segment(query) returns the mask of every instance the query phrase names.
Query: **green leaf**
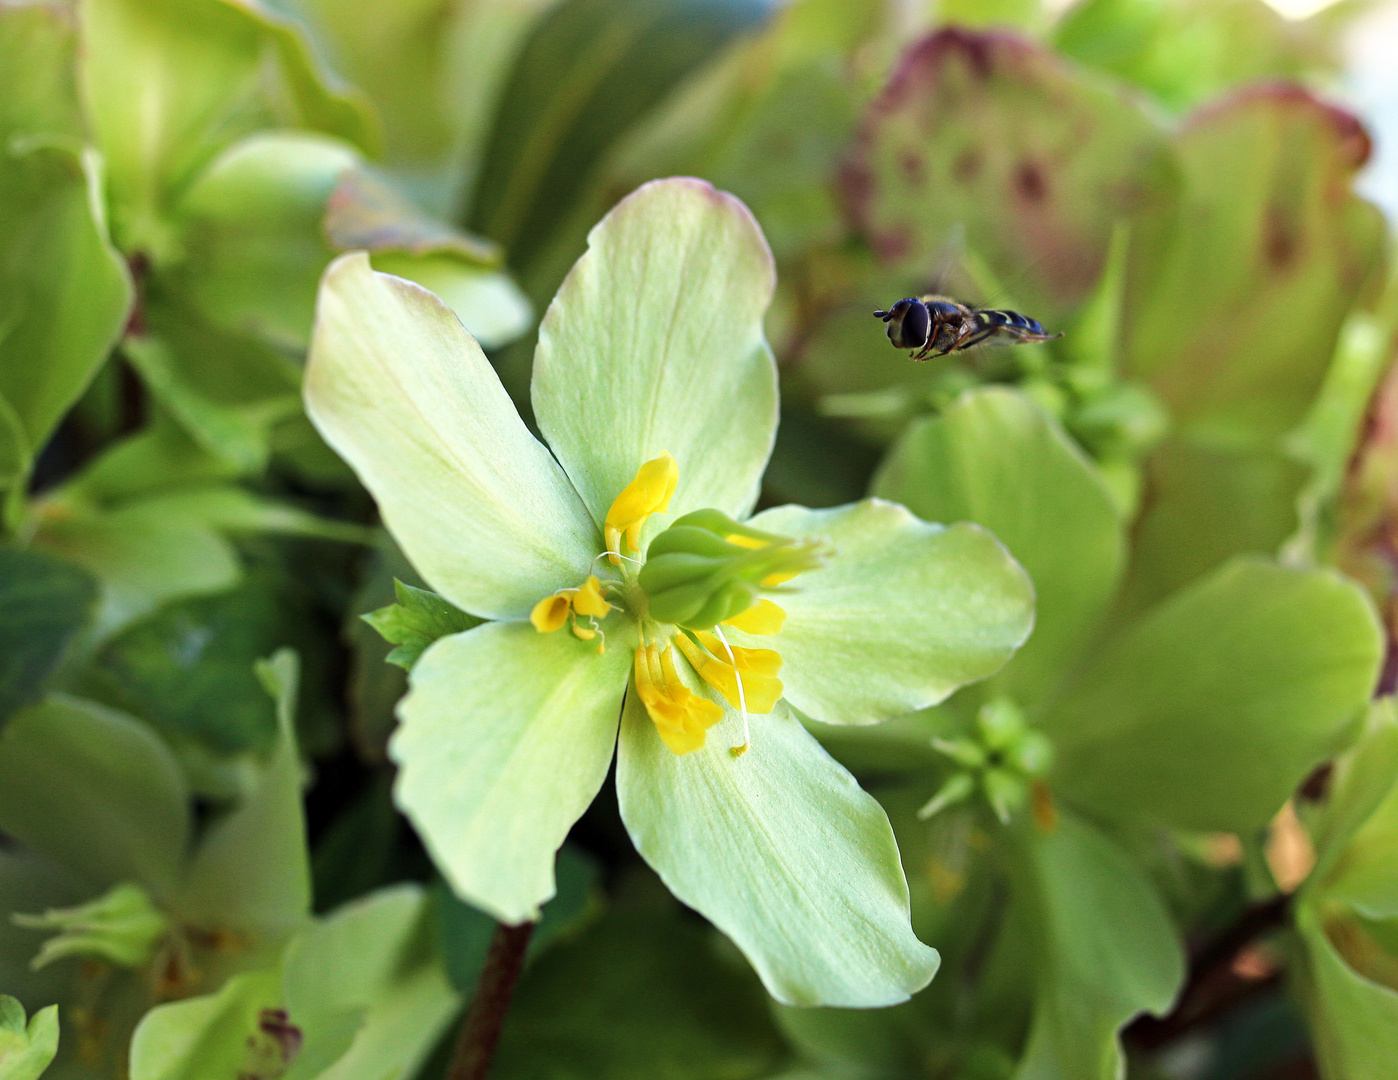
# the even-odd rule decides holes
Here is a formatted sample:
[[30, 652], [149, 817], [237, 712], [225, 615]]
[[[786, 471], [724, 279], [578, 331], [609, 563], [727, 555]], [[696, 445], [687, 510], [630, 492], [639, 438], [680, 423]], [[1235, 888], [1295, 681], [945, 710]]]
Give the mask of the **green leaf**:
[[124, 263], [108, 242], [97, 158], [79, 151], [84, 136], [73, 79], [76, 38], [69, 11], [57, 5], [34, 3], [0, 7], [0, 489], [22, 489], [22, 481], [63, 414], [79, 397], [123, 326], [132, 292]]
[[1384, 644], [1371, 604], [1359, 587], [1332, 571], [1293, 571], [1259, 560], [1239, 559], [1161, 605], [1107, 644], [1040, 724], [1056, 747], [1054, 791], [1102, 816], [1127, 818], [1189, 829], [1249, 833], [1265, 824], [1317, 763], [1340, 748], [1374, 687]]
[[[277, 738], [276, 708], [252, 670], [255, 662], [282, 645], [293, 645], [305, 655], [306, 712], [328, 725], [339, 724], [339, 713], [323, 699], [338, 683], [326, 669], [331, 663], [321, 617], [305, 585], [290, 579], [288, 572], [260, 565], [252, 569], [238, 588], [212, 596], [179, 600], [166, 605], [105, 643], [84, 675], [84, 690], [144, 718], [166, 737], [189, 768], [216, 769], [234, 754], [266, 754]], [[302, 730], [314, 730], [317, 725], [308, 722]]]
[[[590, 233], [588, 250], [577, 262], [543, 318], [535, 361], [532, 400], [541, 431], [600, 527], [617, 495], [634, 479], [641, 465], [668, 451], [679, 465], [678, 485], [667, 510], [674, 518], [696, 509], [715, 508], [737, 518], [752, 508], [777, 425], [776, 368], [761, 327], [776, 280], [771, 254], [755, 220], [738, 201], [695, 179], [670, 179], [647, 184], [623, 200]], [[659, 515], [642, 537], [642, 547], [660, 527]]]
[[1157, 206], [1133, 231], [1123, 325], [1125, 368], [1150, 385], [1174, 414], [1176, 434], [1147, 464], [1148, 498], [1127, 587], [1127, 608], [1138, 611], [1240, 552], [1274, 553], [1298, 525], [1296, 502], [1307, 472], [1282, 451], [1281, 438], [1303, 419], [1322, 384], [1343, 320], [1383, 265], [1383, 222], [1376, 209], [1353, 193], [1353, 178], [1370, 153], [1369, 138], [1356, 118], [1291, 86], [1263, 88], [1202, 111], [1174, 137], [1186, 180], [1176, 205]]
[[157, 1006], [144, 1015], [131, 1040], [130, 1080], [204, 1080], [211, 1077], [260, 1076], [270, 1069], [277, 1076], [293, 1055], [285, 1043], [268, 1031], [282, 1002], [280, 981], [275, 971], [253, 971], [230, 978], [217, 993]]
[[[578, 848], [566, 843], [558, 852], [555, 869], [556, 892], [554, 898], [542, 907], [540, 920], [529, 940], [527, 958], [531, 961], [558, 942], [571, 939], [602, 910], [599, 883], [600, 869], [597, 863]], [[475, 991], [497, 923], [492, 918], [467, 904], [443, 887], [435, 897], [443, 960], [453, 986], [464, 994]]]
[[1119, 1080], [1125, 1062], [1115, 1035], [1122, 1025], [1143, 1010], [1162, 1015], [1169, 1009], [1185, 974], [1184, 954], [1166, 908], [1144, 872], [1104, 833], [1067, 812], [1047, 834], [1039, 833], [1025, 839], [1030, 887], [1037, 900], [1041, 935], [1037, 968], [1039, 984], [1032, 1028], [1015, 1080]]
[[541, 1076], [585, 1076], [593, 1080], [638, 1080], [644, 1078], [756, 1080], [770, 1076], [786, 1055], [759, 984], [718, 943], [710, 930], [686, 915], [653, 879], [634, 876], [622, 882], [608, 915], [584, 933], [543, 955], [522, 980], [506, 1022], [493, 1075], [503, 1080], [524, 1080]]
[[420, 659], [412, 671], [410, 693], [399, 706], [401, 725], [389, 747], [399, 767], [396, 800], [413, 822], [439, 869], [460, 897], [498, 919], [512, 923], [538, 918], [539, 905], [555, 894], [554, 857], [569, 830], [600, 789], [612, 757], [621, 703], [636, 641], [634, 623], [617, 617], [610, 621], [605, 655], [566, 631], [541, 635], [528, 623], [489, 623], [437, 641]]
[[601, 545], [599, 531], [549, 451], [529, 434], [482, 352], [445, 305], [421, 287], [372, 271], [366, 254], [341, 256], [327, 271], [322, 288], [305, 389], [307, 411], [324, 437], [355, 470], [377, 500], [386, 525], [426, 582], [463, 610], [488, 618], [525, 618], [536, 602], [559, 588], [578, 586]]
[[236, 584], [241, 572], [236, 553], [228, 540], [198, 520], [172, 513], [153, 500], [140, 500], [106, 513], [84, 512], [57, 514], [42, 522], [34, 545], [80, 565], [100, 581], [102, 595], [96, 619], [96, 634], [101, 637], [153, 610], [163, 602], [181, 596], [218, 592]]
[[[1362, 738], [1335, 763], [1330, 792], [1321, 815], [1312, 828], [1316, 857], [1308, 888], [1323, 889], [1332, 869], [1339, 865], [1342, 873], [1352, 861], [1347, 854], [1347, 847], [1358, 831], [1378, 816], [1377, 812], [1398, 785], [1398, 721], [1394, 716], [1394, 698], [1386, 696], [1376, 699], [1370, 707]], [[1388, 861], [1391, 853], [1381, 850], [1376, 852], [1381, 860]]]
[[96, 157], [32, 143], [0, 146], [0, 298], [0, 397], [5, 403], [7, 434], [0, 488], [19, 483], [67, 410], [73, 405], [106, 357], [125, 324], [133, 292], [125, 264], [108, 240], [101, 196], [101, 179]]
[[1274, 86], [1243, 94], [1199, 113], [1182, 127], [1173, 142], [1184, 172], [1179, 202], [1157, 206], [1133, 229], [1123, 326], [1125, 371], [1149, 383], [1173, 414], [1177, 427], [1195, 437], [1244, 441], [1281, 435], [1300, 421], [1320, 386], [1334, 350], [1341, 323], [1363, 285], [1382, 265], [1383, 222], [1377, 210], [1352, 192], [1353, 177], [1369, 156], [1369, 139], [1357, 119], [1293, 86]]
[[325, 85], [297, 33], [260, 4], [220, 0], [85, 0], [80, 9], [83, 49], [79, 72], [81, 91], [94, 136], [110, 168], [116, 230], [124, 248], [152, 251], [158, 263], [177, 251], [177, 238], [165, 217], [173, 199], [221, 149], [258, 128], [292, 126], [327, 132], [368, 149], [375, 137], [358, 101]]
[[480, 0], [462, 8], [449, 0], [431, 0], [385, 5], [372, 0], [296, 0], [295, 8], [302, 14], [316, 42], [338, 70], [366, 92], [384, 120], [385, 159], [399, 180], [436, 212], [450, 216], [479, 168], [482, 151], [501, 91], [525, 35], [556, 0]]
[[252, 791], [233, 809], [207, 829], [171, 906], [186, 920], [195, 925], [229, 928], [275, 939], [299, 928], [309, 915], [311, 904], [310, 875], [302, 797], [302, 778], [294, 722], [298, 690], [298, 662], [296, 652], [285, 648], [255, 666], [256, 673], [276, 702], [279, 738]]
[[1059, 426], [1029, 399], [1007, 389], [988, 388], [968, 392], [939, 417], [914, 424], [892, 448], [871, 485], [875, 494], [902, 502], [924, 519], [944, 522], [971, 521], [989, 528], [1030, 574], [1035, 592], [1034, 634], [995, 682], [998, 688], [1030, 706], [1055, 687], [1095, 631], [1116, 589], [1125, 558], [1124, 530], [1101, 476]]
[[464, 613], [436, 593], [408, 585], [395, 578], [394, 587], [397, 602], [360, 616], [387, 641], [397, 646], [385, 659], [410, 671], [425, 649], [439, 638], [469, 629], [480, 624], [480, 620]]
[[97, 592], [91, 578], [75, 567], [35, 551], [0, 549], [0, 726], [14, 711], [39, 699], [44, 684], [62, 660], [72, 639], [89, 622]]
[[200, 485], [122, 502], [110, 509], [94, 508], [59, 491], [36, 515], [35, 546], [75, 562], [95, 576], [103, 588], [96, 621], [96, 636], [104, 637], [175, 598], [222, 592], [237, 583], [243, 571], [236, 550], [224, 533], [265, 531], [348, 541], [367, 539], [371, 534], [356, 527], [320, 519], [296, 508], [264, 499], [230, 485]]
[[185, 234], [186, 258], [169, 272], [166, 279], [218, 328], [235, 333], [251, 332], [282, 349], [304, 350], [311, 332], [317, 284], [323, 269], [339, 251], [369, 250], [378, 269], [419, 282], [437, 292], [485, 347], [497, 346], [522, 332], [533, 321], [530, 305], [498, 265], [502, 254], [489, 244], [428, 217], [368, 171], [361, 157], [346, 144], [314, 134], [277, 131], [255, 134], [231, 146], [206, 168], [178, 203], [178, 217]]
[[1366, 739], [1356, 746], [1351, 760], [1345, 763], [1325, 819], [1330, 828], [1322, 835], [1332, 850], [1318, 849], [1325, 862], [1317, 861], [1311, 893], [1331, 904], [1343, 904], [1365, 919], [1378, 920], [1398, 918], [1398, 731], [1392, 720], [1392, 698], [1385, 699], [1374, 711], [1380, 714]]
[[1062, 54], [1147, 89], [1171, 108], [1180, 109], [1215, 98], [1233, 86], [1270, 78], [1316, 76], [1331, 69], [1335, 50], [1323, 20], [1286, 17], [1261, 0], [1212, 0], [1179, 4], [1114, 0], [1088, 0], [1073, 6], [1054, 27], [1053, 43]]
[[321, 228], [327, 205], [342, 174], [358, 166], [362, 160], [352, 147], [321, 135], [287, 130], [256, 133], [228, 147], [203, 170], [180, 198], [176, 211], [185, 239], [186, 257], [167, 277], [210, 322], [229, 332], [253, 333], [269, 343], [290, 349], [304, 349], [309, 339], [319, 276], [335, 253]]
[[788, 613], [782, 631], [773, 637], [754, 637], [735, 630], [729, 636], [746, 646], [776, 649], [785, 662], [780, 674], [788, 703], [822, 723], [871, 724], [940, 702], [960, 686], [996, 672], [1028, 637], [1033, 621], [1033, 590], [1027, 575], [990, 533], [975, 525], [939, 526], [921, 521], [900, 505], [875, 499], [830, 510], [813, 511], [789, 506], [766, 511], [751, 520], [752, 527], [799, 539], [822, 539], [832, 552], [823, 566], [802, 574], [773, 599]]
[[[509, 248], [514, 266], [524, 269], [542, 253], [584, 190], [584, 184], [615, 140], [687, 76], [741, 32], [758, 26], [767, 13], [768, 5], [757, 0], [563, 0], [538, 23], [522, 49], [496, 109], [494, 128], [483, 155], [484, 163], [466, 219], [470, 228]], [[532, 294], [547, 296], [555, 282], [539, 281]]]
[[81, 138], [82, 126], [73, 74], [77, 38], [67, 10], [49, 3], [9, 4], [0, 9], [0, 145], [8, 149], [15, 138], [36, 135]]
[[872, 1007], [901, 1002], [928, 983], [938, 967], [938, 954], [915, 938], [909, 921], [908, 892], [891, 827], [882, 809], [783, 706], [753, 720], [750, 748], [739, 757], [729, 749], [746, 741], [739, 713], [724, 706], [725, 719], [709, 731], [705, 746], [682, 756], [668, 750], [636, 694], [628, 694], [619, 743], [616, 783], [622, 818], [636, 847], [675, 896], [707, 917], [744, 952], [772, 996], [785, 1004]]
[[0, 1080], [38, 1080], [57, 1052], [59, 1037], [58, 1006], [51, 1005], [34, 1014], [27, 1024], [23, 1007], [19, 1001], [7, 995], [0, 995]]
[[1318, 1056], [1327, 1075], [1352, 1080], [1386, 1080], [1398, 1051], [1398, 991], [1365, 977], [1348, 964], [1336, 948], [1316, 912], [1307, 904], [1297, 910], [1296, 921], [1306, 953], [1306, 982], [1302, 985]]
[[1297, 498], [1305, 484], [1306, 469], [1276, 450], [1207, 445], [1180, 438], [1170, 438], [1151, 454], [1144, 466], [1145, 506], [1133, 529], [1131, 558], [1117, 615], [1134, 615], [1206, 575], [1237, 554], [1275, 554], [1297, 527]]
[[299, 367], [287, 356], [256, 340], [234, 335], [207, 324], [191, 310], [148, 302], [144, 310], [151, 336], [127, 336], [122, 351], [150, 392], [203, 448], [245, 473], [254, 474], [264, 471], [269, 457], [272, 425], [298, 413]]
[[1088, 297], [1104, 268], [1115, 223], [1170, 192], [1174, 180], [1164, 137], [1145, 111], [1122, 91], [1078, 73], [1043, 47], [1005, 33], [946, 29], [917, 43], [901, 59], [881, 97], [871, 104], [847, 180], [848, 200], [860, 230], [882, 261], [906, 271], [923, 292], [941, 254], [962, 229], [967, 247], [987, 263], [998, 279], [1015, 281], [1016, 300], [1049, 327]]
[[83, 505], [112, 506], [137, 497], [189, 486], [232, 480], [237, 474], [237, 468], [205, 450], [165, 413], [154, 409], [154, 414], [148, 423], [138, 431], [111, 444], [63, 486], [63, 497]]
[[125, 880], [137, 882], [159, 901], [170, 895], [180, 875], [191, 827], [185, 784], [176, 762], [159, 738], [136, 719], [80, 699], [53, 694], [46, 701], [15, 716], [0, 738], [0, 830], [58, 861], [98, 889]]
[[402, 884], [372, 894], [337, 910], [293, 939], [285, 954], [284, 994], [288, 1019], [302, 1032], [304, 1043], [285, 1075], [286, 1079], [411, 1077], [459, 1008], [460, 998], [447, 979], [433, 933], [432, 903], [420, 885]]

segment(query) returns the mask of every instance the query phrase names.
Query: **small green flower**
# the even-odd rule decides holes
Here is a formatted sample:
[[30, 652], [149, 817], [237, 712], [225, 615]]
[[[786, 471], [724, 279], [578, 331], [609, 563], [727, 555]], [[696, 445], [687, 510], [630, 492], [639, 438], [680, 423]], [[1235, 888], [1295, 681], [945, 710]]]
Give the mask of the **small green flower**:
[[802, 719], [867, 725], [921, 708], [998, 669], [1029, 633], [1033, 592], [1023, 571], [985, 530], [926, 524], [898, 505], [877, 499], [825, 511], [781, 506], [749, 520], [778, 420], [775, 366], [761, 329], [775, 280], [770, 251], [746, 207], [698, 180], [647, 184], [607, 215], [545, 315], [535, 360], [531, 401], [545, 445], [528, 432], [478, 346], [435, 295], [346, 255], [330, 268], [323, 283], [305, 393], [310, 417], [376, 497], [385, 522], [422, 576], [453, 605], [490, 622], [437, 640], [415, 665], [391, 751], [400, 767], [396, 797], [460, 896], [508, 923], [532, 918], [553, 892], [554, 852], [603, 784], [615, 749], [619, 809], [636, 847], [678, 897], [700, 911], [744, 949], [775, 998], [797, 1004], [885, 1005], [904, 999], [931, 979], [938, 957], [912, 935], [897, 848], [883, 811], [803, 728]]

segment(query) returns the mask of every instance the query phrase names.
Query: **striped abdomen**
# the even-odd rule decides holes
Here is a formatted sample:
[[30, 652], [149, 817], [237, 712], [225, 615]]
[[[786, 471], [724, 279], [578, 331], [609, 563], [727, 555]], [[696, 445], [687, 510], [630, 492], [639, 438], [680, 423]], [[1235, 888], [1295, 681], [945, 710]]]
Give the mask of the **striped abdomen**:
[[1037, 337], [1048, 337], [1042, 325], [1036, 320], [1010, 310], [979, 309], [975, 311], [976, 320], [983, 326], [992, 330], [1004, 328], [1012, 332], [1017, 331]]

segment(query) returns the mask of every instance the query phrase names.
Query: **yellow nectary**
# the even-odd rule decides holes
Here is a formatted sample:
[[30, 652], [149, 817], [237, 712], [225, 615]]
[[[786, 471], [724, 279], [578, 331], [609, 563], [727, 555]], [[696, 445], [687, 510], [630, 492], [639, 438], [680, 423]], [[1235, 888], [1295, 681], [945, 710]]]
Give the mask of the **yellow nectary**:
[[635, 552], [640, 550], [640, 532], [646, 520], [652, 513], [668, 511], [669, 503], [676, 489], [678, 478], [678, 468], [674, 459], [667, 451], [645, 463], [639, 469], [635, 478], [615, 499], [605, 519], [604, 540], [613, 565], [620, 565], [620, 544], [623, 533], [629, 550]]
[[675, 666], [673, 648], [668, 647], [662, 652], [656, 644], [638, 647], [635, 654], [635, 679], [637, 692], [660, 736], [670, 750], [680, 756], [704, 746], [707, 730], [722, 719], [722, 710], [717, 704], [692, 692], [680, 679]]

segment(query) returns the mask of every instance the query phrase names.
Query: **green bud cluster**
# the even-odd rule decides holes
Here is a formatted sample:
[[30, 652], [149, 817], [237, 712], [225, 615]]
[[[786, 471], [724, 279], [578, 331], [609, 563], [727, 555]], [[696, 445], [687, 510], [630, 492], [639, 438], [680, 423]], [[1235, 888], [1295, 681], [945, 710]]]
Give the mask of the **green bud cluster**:
[[120, 967], [135, 968], [144, 965], [154, 954], [156, 947], [169, 931], [170, 923], [140, 887], [131, 883], [121, 883], [93, 901], [71, 908], [52, 909], [41, 915], [14, 914], [13, 922], [22, 928], [55, 931], [54, 935], [44, 942], [32, 964], [37, 969], [57, 960], [71, 956], [99, 958]]
[[918, 816], [926, 820], [946, 807], [967, 799], [979, 786], [1000, 821], [1005, 824], [1027, 802], [1033, 780], [1047, 773], [1052, 761], [1052, 745], [1044, 735], [1028, 726], [1019, 708], [1008, 699], [997, 699], [982, 706], [977, 714], [975, 735], [951, 739], [934, 738], [931, 743], [959, 767], [927, 804], [920, 809]]
[[[716, 510], [699, 510], [683, 516], [652, 540], [637, 580], [647, 596], [651, 617], [693, 630], [706, 630], [749, 609], [762, 591], [772, 591], [761, 583], [773, 575], [791, 576], [821, 565], [822, 553], [818, 543], [801, 542], [741, 525]], [[736, 536], [761, 546], [745, 546], [731, 541]]]

